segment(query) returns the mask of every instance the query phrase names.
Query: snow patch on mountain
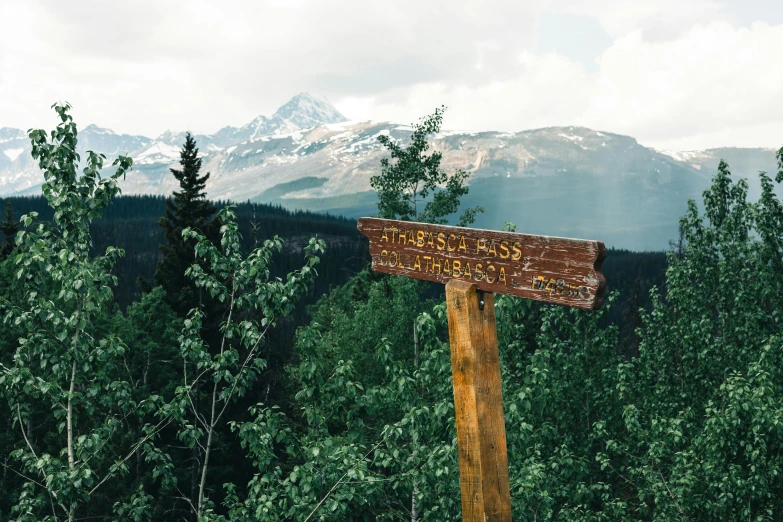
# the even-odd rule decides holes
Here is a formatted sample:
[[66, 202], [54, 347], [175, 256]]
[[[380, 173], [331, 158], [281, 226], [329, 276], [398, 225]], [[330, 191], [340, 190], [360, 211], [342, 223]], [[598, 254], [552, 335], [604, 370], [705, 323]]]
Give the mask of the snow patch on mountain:
[[180, 158], [180, 148], [161, 141], [157, 141], [140, 152], [131, 156], [137, 164], [147, 164], [166, 163], [174, 161]]
[[14, 161], [24, 152], [24, 148], [16, 148], [12, 149], [7, 149], [3, 151], [6, 156], [12, 161]]
[[693, 150], [689, 151], [677, 151], [658, 149], [653, 149], [660, 153], [668, 156], [678, 161], [689, 163], [696, 159], [704, 159], [710, 156], [704, 151], [697, 151]]

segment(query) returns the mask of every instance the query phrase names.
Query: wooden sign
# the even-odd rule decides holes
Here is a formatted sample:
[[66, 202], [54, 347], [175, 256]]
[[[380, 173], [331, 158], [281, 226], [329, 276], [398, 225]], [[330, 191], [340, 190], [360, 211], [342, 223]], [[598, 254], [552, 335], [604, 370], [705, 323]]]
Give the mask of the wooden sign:
[[447, 226], [373, 218], [361, 218], [358, 223], [358, 230], [370, 239], [370, 250], [373, 270], [386, 273], [443, 283], [456, 279], [475, 283], [479, 290], [512, 295], [545, 302], [586, 309], [599, 309], [606, 284], [600, 269], [607, 250], [602, 242]]
[[446, 283], [446, 292], [460, 475], [463, 522], [511, 522], [511, 505], [499, 355], [493, 292], [585, 309], [599, 309], [606, 284], [600, 268], [607, 251], [602, 242], [464, 228], [373, 218], [361, 218], [358, 223], [359, 231], [369, 238], [373, 270], [413, 278]]

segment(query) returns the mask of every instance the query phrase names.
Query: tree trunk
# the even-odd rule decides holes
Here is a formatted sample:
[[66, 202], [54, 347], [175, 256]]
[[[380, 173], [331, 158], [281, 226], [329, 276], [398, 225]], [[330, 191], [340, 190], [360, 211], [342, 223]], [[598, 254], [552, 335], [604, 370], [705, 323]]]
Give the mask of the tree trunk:
[[199, 520], [203, 512], [204, 505], [204, 493], [210, 455], [211, 451], [211, 446], [215, 425], [216, 404], [217, 398], [218, 385], [216, 382], [213, 389], [211, 412], [207, 442], [205, 448], [205, 453], [200, 482], [197, 509], [198, 513], [197, 514]]
[[[72, 364], [72, 370], [70, 382], [69, 393], [67, 404], [67, 449], [69, 469], [71, 473], [74, 471], [75, 464], [75, 460], [73, 442], [73, 409], [72, 398], [75, 388], [75, 383], [77, 364], [74, 353], [74, 360]], [[72, 503], [68, 513], [68, 520], [71, 522], [75, 519], [75, 509]], [[78, 340], [78, 333], [74, 343]]]
[[[198, 506], [198, 492], [199, 456], [199, 448], [198, 444], [194, 444], [192, 454], [191, 477], [191, 490], [190, 494], [192, 506]], [[198, 426], [198, 418], [200, 410], [200, 387], [201, 383], [199, 379], [195, 386], [196, 396], [194, 416], [194, 426]], [[202, 288], [198, 287], [198, 307], [201, 312], [203, 305], [203, 297]], [[198, 522], [199, 515], [198, 510], [193, 515], [192, 522]], [[198, 263], [198, 257], [194, 250], [194, 263]]]
[[[418, 512], [417, 495], [418, 491], [414, 476], [411, 498], [411, 522], [417, 522], [419, 514]], [[413, 331], [414, 345], [414, 362], [416, 370], [418, 370], [420, 363], [419, 356], [418, 333], [416, 325], [416, 319], [414, 319]], [[418, 448], [417, 432], [414, 432], [413, 437], [413, 457], [414, 463]], [[417, 384], [417, 391], [418, 389], [418, 382]]]
[[70, 382], [69, 393], [67, 404], [67, 450], [69, 470], [73, 471], [75, 464], [73, 441], [73, 409], [72, 398], [75, 388], [75, 383], [77, 364], [75, 357], [72, 366], [72, 370]]
[[[197, 493], [199, 462], [199, 445], [194, 443], [191, 457], [191, 486], [190, 497], [192, 506], [197, 506], [198, 500]], [[196, 395], [195, 400], [194, 425], [198, 426], [198, 417], [200, 409], [200, 381], [196, 383], [195, 388]], [[198, 513], [194, 512], [191, 518], [192, 522], [197, 522]]]
[[[27, 438], [31, 441], [33, 441], [32, 433], [33, 429], [32, 416], [32, 411], [30, 411], [26, 420], [26, 432]], [[1, 491], [3, 489], [1, 488], [0, 488]]]

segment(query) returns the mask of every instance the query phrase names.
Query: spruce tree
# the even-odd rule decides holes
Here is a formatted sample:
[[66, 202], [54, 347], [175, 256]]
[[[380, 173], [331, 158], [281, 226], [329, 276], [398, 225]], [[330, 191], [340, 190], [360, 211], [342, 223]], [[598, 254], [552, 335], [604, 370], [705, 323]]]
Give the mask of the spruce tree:
[[165, 231], [166, 245], [159, 246], [163, 256], [158, 262], [154, 278], [156, 284], [164, 287], [169, 303], [179, 316], [185, 317], [191, 308], [199, 307], [203, 300], [191, 279], [185, 276], [185, 272], [195, 261], [194, 248], [183, 240], [182, 232], [186, 227], [201, 231], [211, 241], [216, 242], [219, 226], [216, 207], [206, 198], [205, 186], [210, 174], [200, 175], [202, 159], [198, 157], [198, 149], [192, 136], [188, 131], [185, 143], [180, 153], [181, 170], [169, 169], [179, 183], [181, 188], [166, 200], [166, 215], [159, 220], [159, 224]]
[[20, 228], [13, 218], [13, 214], [10, 200], [6, 200], [5, 220], [0, 227], [0, 232], [2, 232], [4, 237], [2, 244], [0, 244], [0, 261], [6, 259], [14, 249], [15, 245], [15, 238]]

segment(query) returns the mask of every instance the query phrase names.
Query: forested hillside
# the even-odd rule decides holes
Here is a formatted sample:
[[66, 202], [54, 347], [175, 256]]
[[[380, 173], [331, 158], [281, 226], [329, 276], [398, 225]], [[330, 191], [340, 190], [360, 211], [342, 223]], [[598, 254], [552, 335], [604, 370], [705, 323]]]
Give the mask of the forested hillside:
[[[294, 262], [309, 237], [318, 235], [328, 243], [329, 251], [324, 255], [320, 271], [322, 277], [315, 282], [314, 294], [319, 295], [328, 290], [329, 286], [341, 284], [362, 267], [367, 255], [357, 232], [355, 220], [304, 211], [290, 211], [277, 206], [262, 204], [233, 202], [243, 240], [243, 247], [249, 249], [255, 239], [267, 239], [277, 235], [286, 237], [286, 247], [276, 258], [273, 268], [274, 276], [283, 276], [293, 268]], [[161, 196], [118, 196], [112, 200], [101, 218], [92, 223], [93, 253], [105, 252], [107, 245], [125, 249], [125, 255], [118, 261], [115, 273], [118, 277], [118, 285], [114, 292], [117, 303], [124, 309], [140, 296], [136, 280], [139, 276], [151, 280], [160, 254], [158, 246], [164, 244], [164, 233], [158, 223], [165, 211], [165, 198]], [[0, 199], [0, 205], [9, 202], [16, 218], [33, 211], [38, 212], [41, 220], [50, 220], [53, 212], [42, 195], [26, 197]], [[217, 207], [224, 207], [229, 202], [215, 201]]]
[[[387, 520], [460, 521], [460, 495], [448, 326], [441, 286], [373, 272], [354, 221], [257, 204], [209, 205], [195, 149], [183, 148], [179, 191], [172, 199], [119, 196], [119, 179], [133, 174], [133, 160], [121, 155], [102, 177], [104, 158], [94, 153], [77, 158], [77, 133], [67, 105], [57, 105], [58, 129], [31, 132], [32, 156], [46, 177], [43, 197], [8, 199], [0, 266], [0, 419], [0, 520], [235, 521]], [[603, 265], [610, 295], [600, 311], [574, 310], [501, 295], [495, 299], [514, 520], [736, 520], [783, 521], [783, 206], [775, 191], [783, 181], [783, 148], [775, 177], [760, 174], [760, 197], [748, 199], [748, 184], [721, 162], [700, 202], [690, 201], [668, 253], [642, 253], [610, 249]], [[414, 127], [410, 145], [379, 139], [391, 156], [372, 180], [381, 217], [440, 223], [453, 218], [468, 226], [483, 209], [461, 205], [468, 192], [464, 171], [446, 172], [426, 141], [441, 126], [438, 111]], [[160, 263], [168, 256], [186, 267], [182, 288], [167, 288], [174, 263]]]

